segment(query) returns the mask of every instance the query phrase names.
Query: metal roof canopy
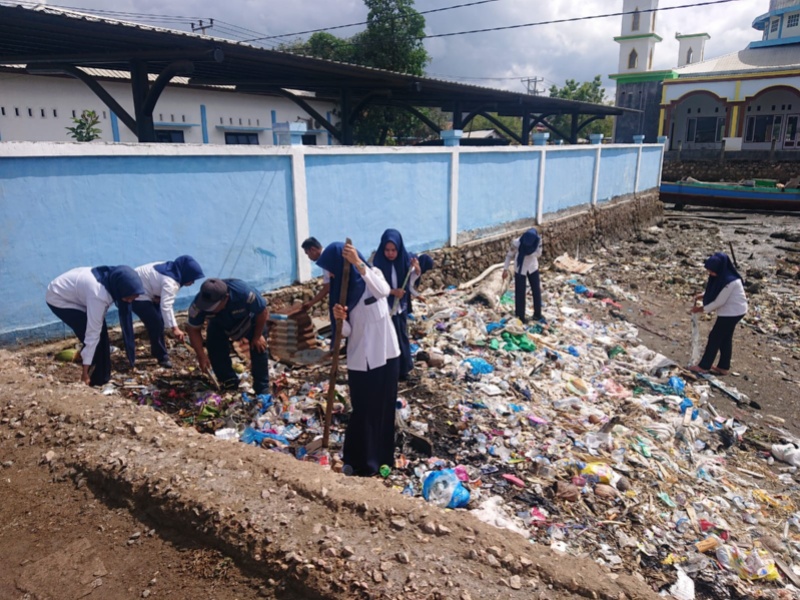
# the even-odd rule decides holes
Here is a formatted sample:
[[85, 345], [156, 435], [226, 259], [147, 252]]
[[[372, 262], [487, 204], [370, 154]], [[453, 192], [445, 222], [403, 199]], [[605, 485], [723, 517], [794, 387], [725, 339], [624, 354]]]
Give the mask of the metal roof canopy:
[[[435, 107], [453, 114], [453, 129], [463, 129], [476, 115], [483, 115], [521, 144], [528, 144], [532, 129], [540, 123], [576, 144], [579, 130], [594, 120], [624, 113], [630, 109], [525, 94], [422, 77], [260, 48], [239, 42], [113, 20], [89, 14], [40, 5], [33, 9], [16, 6], [0, 6], [0, 64], [24, 64], [32, 74], [68, 74], [85, 82], [143, 142], [155, 141], [152, 113], [159, 96], [172, 77], [190, 75], [190, 85], [234, 85], [238, 91], [254, 94], [283, 95], [298, 104], [343, 144], [352, 144], [352, 126], [364, 109], [371, 105], [400, 107], [418, 116], [438, 133], [440, 128], [413, 107]], [[130, 72], [135, 114], [130, 116], [104, 89], [97, 80], [76, 67], [99, 67]], [[338, 125], [331, 123], [291, 90], [314, 92], [317, 99], [338, 102], [343, 117]], [[491, 112], [504, 116], [517, 116], [523, 119], [523, 135], [515, 134], [491, 116]], [[558, 132], [546, 121], [550, 116], [572, 115], [570, 132]], [[147, 79], [150, 73], [159, 75], [151, 85]], [[579, 123], [579, 114], [588, 117]]]

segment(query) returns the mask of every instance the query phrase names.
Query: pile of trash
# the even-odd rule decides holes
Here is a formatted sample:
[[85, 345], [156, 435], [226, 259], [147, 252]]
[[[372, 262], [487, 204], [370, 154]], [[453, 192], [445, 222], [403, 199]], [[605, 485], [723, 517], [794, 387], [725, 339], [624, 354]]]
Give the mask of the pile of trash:
[[[636, 571], [657, 590], [672, 598], [800, 598], [800, 508], [797, 504], [800, 441], [775, 424], [754, 426], [717, 411], [708, 399], [722, 389], [713, 378], [696, 378], [668, 358], [641, 345], [634, 325], [612, 316], [619, 306], [614, 298], [631, 295], [610, 278], [575, 261], [561, 261], [571, 272], [551, 270], [543, 274], [546, 322], [524, 324], [513, 316], [513, 294], [506, 292], [500, 297], [455, 288], [425, 295], [425, 302], [417, 302], [409, 325], [416, 365], [411, 381], [401, 387], [397, 410], [397, 448], [395, 464], [380, 469], [387, 487], [449, 509], [470, 511], [475, 517], [567, 555], [589, 557], [615, 571]], [[349, 415], [348, 390], [342, 373], [337, 382], [329, 451], [320, 447], [328, 382], [328, 366], [294, 368], [272, 363], [273, 394], [255, 396], [250, 390], [246, 355], [234, 357], [243, 378], [239, 392], [221, 394], [195, 372], [192, 352], [178, 346], [172, 354], [177, 370], [148, 369], [134, 373], [115, 389], [135, 401], [169, 413], [179, 422], [223, 438], [257, 445], [341, 471], [339, 451]], [[478, 285], [487, 290], [501, 289], [498, 270]]]

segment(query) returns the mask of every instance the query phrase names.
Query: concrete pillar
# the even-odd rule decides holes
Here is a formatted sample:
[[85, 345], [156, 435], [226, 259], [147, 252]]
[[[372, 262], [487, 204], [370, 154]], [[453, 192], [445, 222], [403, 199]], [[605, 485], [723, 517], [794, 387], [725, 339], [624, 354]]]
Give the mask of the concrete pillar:
[[546, 145], [548, 140], [550, 136], [550, 132], [537, 132], [532, 134], [533, 141], [533, 145], [538, 146]]
[[668, 136], [659, 136], [657, 139], [658, 143], [664, 145], [664, 146], [668, 146], [669, 142], [669, 140]]
[[645, 139], [645, 135], [635, 135], [633, 136], [633, 140], [635, 144], [643, 144]]
[[440, 136], [444, 143], [444, 146], [451, 147], [460, 146], [460, 140], [463, 135], [463, 131], [459, 129], [452, 130], [444, 130], [440, 132]]
[[592, 145], [596, 145], [601, 144], [604, 137], [604, 134], [600, 133], [593, 133], [589, 135], [590, 141]]
[[276, 135], [278, 144], [296, 146], [302, 145], [302, 136], [307, 132], [307, 124], [298, 122], [285, 122], [274, 124], [273, 130]]

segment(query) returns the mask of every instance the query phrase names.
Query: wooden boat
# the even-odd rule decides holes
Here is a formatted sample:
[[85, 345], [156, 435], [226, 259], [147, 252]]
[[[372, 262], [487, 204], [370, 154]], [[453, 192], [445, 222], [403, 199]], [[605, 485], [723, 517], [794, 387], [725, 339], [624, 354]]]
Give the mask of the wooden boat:
[[660, 187], [660, 199], [666, 203], [673, 203], [677, 206], [689, 205], [719, 207], [721, 208], [790, 211], [800, 211], [800, 180], [794, 179], [783, 185], [774, 180], [761, 179], [744, 181], [737, 183], [722, 183], [703, 182], [689, 178], [675, 183], [663, 182]]

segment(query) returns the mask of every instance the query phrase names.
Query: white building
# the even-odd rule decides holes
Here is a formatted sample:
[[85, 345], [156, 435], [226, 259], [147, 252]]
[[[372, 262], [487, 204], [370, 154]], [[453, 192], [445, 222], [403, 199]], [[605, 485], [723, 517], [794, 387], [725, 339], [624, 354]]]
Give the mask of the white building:
[[769, 150], [774, 140], [777, 150], [800, 150], [798, 127], [800, 123], [800, 0], [770, 0], [768, 12], [757, 17], [753, 22], [752, 27], [762, 33], [761, 38], [740, 51], [675, 69], [673, 78], [664, 81], [660, 126], [665, 135], [671, 136], [671, 148], [699, 149], [720, 148], [724, 138], [727, 150]]
[[[308, 145], [328, 145], [339, 143], [296, 104], [283, 97], [241, 93], [230, 88], [189, 86], [187, 78], [175, 77], [160, 96], [153, 113], [158, 141], [176, 143], [243, 144], [275, 145], [286, 142], [280, 131], [280, 124], [303, 123], [308, 127], [302, 142]], [[72, 137], [66, 128], [74, 125], [72, 118], [79, 117], [84, 110], [93, 110], [100, 118], [100, 140], [118, 142], [137, 142], [137, 136], [81, 81], [66, 76], [50, 75], [32, 75], [18, 67], [0, 67], [0, 141], [71, 141]], [[82, 68], [98, 80], [129, 114], [134, 114], [128, 72]], [[304, 97], [315, 110], [333, 123], [335, 107], [333, 103], [313, 100], [313, 95], [295, 92]]]

